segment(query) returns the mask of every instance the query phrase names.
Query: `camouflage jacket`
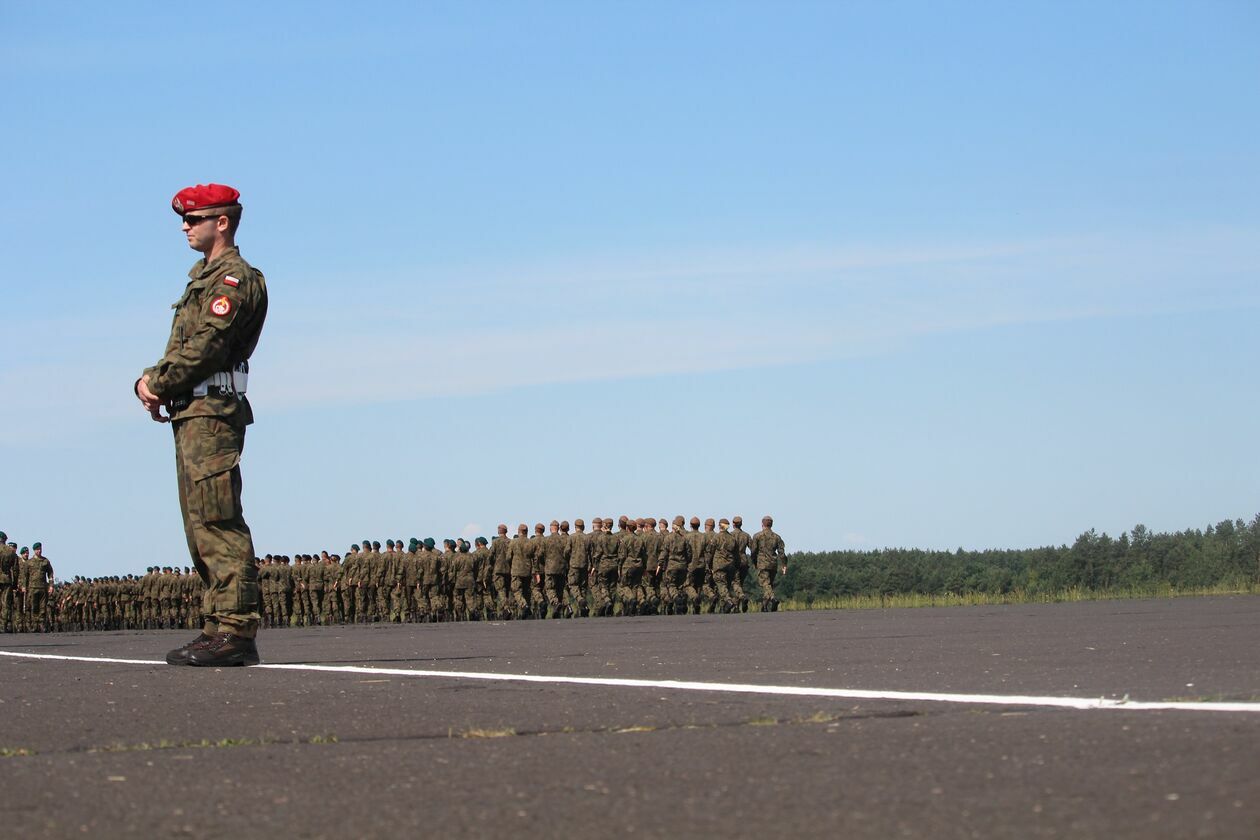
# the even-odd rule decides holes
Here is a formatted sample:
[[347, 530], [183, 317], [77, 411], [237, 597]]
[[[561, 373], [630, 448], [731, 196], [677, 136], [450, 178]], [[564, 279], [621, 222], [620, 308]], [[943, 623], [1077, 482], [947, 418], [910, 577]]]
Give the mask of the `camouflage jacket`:
[[[235, 364], [247, 361], [256, 347], [267, 312], [268, 299], [264, 275], [246, 263], [235, 246], [210, 262], [199, 260], [188, 273], [190, 279], [182, 296], [172, 307], [175, 311], [171, 332], [164, 355], [155, 365], [145, 370], [150, 391], [165, 401], [190, 396], [193, 388], [213, 374], [231, 370]], [[231, 393], [224, 395], [212, 388], [209, 394], [171, 411], [172, 421], [201, 416], [224, 417], [240, 427], [253, 422], [252, 410], [247, 399]]]
[[782, 538], [769, 528], [765, 528], [752, 537], [752, 557], [757, 569], [770, 569], [785, 564], [786, 558], [785, 548]]

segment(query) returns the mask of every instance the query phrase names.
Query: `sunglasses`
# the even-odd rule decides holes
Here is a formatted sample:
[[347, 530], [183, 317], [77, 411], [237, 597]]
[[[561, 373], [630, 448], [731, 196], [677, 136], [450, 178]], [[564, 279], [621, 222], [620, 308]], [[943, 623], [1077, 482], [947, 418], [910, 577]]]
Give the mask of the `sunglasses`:
[[189, 225], [190, 227], [195, 226], [205, 221], [220, 218], [216, 215], [184, 215], [182, 218], [183, 222]]

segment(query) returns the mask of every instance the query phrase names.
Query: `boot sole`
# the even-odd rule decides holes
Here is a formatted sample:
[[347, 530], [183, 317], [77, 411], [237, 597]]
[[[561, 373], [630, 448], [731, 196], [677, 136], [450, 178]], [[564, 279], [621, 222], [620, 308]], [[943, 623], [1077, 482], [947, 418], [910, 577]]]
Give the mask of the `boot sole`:
[[190, 658], [186, 664], [197, 667], [227, 667], [257, 665], [260, 664], [260, 658], [256, 656], [234, 656], [211, 662], [199, 662]]

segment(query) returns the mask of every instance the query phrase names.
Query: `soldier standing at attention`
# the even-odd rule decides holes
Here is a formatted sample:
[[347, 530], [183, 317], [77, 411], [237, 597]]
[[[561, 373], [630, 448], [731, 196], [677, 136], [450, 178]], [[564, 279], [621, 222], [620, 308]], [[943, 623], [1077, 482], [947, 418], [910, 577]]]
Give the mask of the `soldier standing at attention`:
[[27, 596], [27, 582], [29, 562], [29, 547], [23, 546], [18, 552], [18, 561], [15, 593], [17, 616], [17, 622], [19, 626], [18, 632], [25, 632], [29, 630], [29, 600]]
[[189, 552], [206, 591], [202, 603], [202, 633], [195, 640], [167, 654], [168, 664], [210, 666], [257, 664], [259, 660], [255, 639], [260, 621], [259, 596], [251, 533], [242, 514], [240, 461], [247, 427], [254, 418], [246, 395], [248, 361], [258, 342], [267, 311], [267, 293], [264, 276], [243, 259], [234, 241], [242, 210], [237, 189], [212, 183], [183, 189], [171, 200], [190, 247], [204, 255], [191, 269], [187, 286], [177, 303], [170, 337], [163, 358], [142, 373], [132, 388], [153, 420], [173, 424], [179, 496]]
[[0, 530], [0, 632], [11, 632], [15, 630], [13, 618], [13, 596], [17, 577], [18, 561], [16, 553], [12, 547], [7, 544], [7, 535]]
[[55, 575], [48, 559], [43, 556], [41, 542], [33, 542], [32, 547], [33, 555], [29, 561], [26, 586], [29, 610], [32, 622], [31, 630], [48, 633], [50, 620], [49, 605], [49, 588]]
[[783, 541], [772, 529], [773, 519], [768, 515], [762, 518], [762, 530], [752, 538], [752, 560], [757, 571], [758, 581], [762, 590], [761, 611], [776, 611], [779, 602], [775, 596], [773, 586], [777, 574], [787, 572], [785, 548]]
[[354, 623], [356, 618], [355, 605], [358, 586], [357, 582], [359, 571], [359, 544], [352, 544], [343, 562], [341, 588], [342, 610], [343, 620], [347, 623]]

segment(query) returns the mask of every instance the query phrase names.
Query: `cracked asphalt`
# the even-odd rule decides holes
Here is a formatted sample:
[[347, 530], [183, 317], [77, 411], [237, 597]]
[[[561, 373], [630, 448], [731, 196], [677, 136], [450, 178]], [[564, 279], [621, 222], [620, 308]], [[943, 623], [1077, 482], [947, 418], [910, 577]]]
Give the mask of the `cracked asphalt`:
[[[693, 692], [659, 688], [474, 681], [454, 678], [256, 669], [213, 669], [0, 658], [0, 836], [389, 837], [417, 833], [483, 837], [518, 831], [552, 836], [733, 837], [1260, 837], [1260, 714], [1174, 711], [1077, 711], [1031, 707]], [[683, 680], [881, 690], [1175, 700], [1260, 700], [1260, 598], [1240, 597], [990, 607], [267, 630], [258, 639], [264, 661], [451, 671]], [[157, 660], [191, 633], [147, 632], [0, 636], [1, 651]]]

